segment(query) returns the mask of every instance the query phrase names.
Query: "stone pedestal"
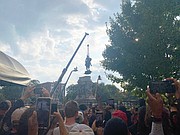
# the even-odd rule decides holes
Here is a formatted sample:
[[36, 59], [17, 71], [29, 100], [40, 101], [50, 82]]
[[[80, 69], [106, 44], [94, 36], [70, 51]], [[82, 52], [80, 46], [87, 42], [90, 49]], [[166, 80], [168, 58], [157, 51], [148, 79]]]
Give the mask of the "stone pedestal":
[[78, 94], [75, 99], [79, 104], [86, 104], [88, 106], [93, 103], [96, 103], [96, 99], [92, 89], [93, 83], [90, 76], [86, 76], [82, 77], [79, 77], [78, 84], [80, 88], [79, 89]]

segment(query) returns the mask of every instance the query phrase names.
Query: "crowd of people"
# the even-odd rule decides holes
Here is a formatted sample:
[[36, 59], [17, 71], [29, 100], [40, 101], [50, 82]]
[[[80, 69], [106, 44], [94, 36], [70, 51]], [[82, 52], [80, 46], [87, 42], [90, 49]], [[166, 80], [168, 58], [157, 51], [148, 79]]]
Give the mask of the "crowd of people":
[[[0, 102], [0, 135], [180, 135], [180, 82], [174, 79], [173, 79], [176, 90], [176, 92], [170, 95], [176, 97], [176, 101], [173, 102], [170, 106], [166, 107], [160, 94], [158, 93], [152, 94], [149, 88], [146, 89], [147, 100], [143, 99], [139, 100], [139, 107], [134, 107], [129, 111], [125, 106], [121, 105], [113, 106], [107, 105], [103, 107], [101, 106], [88, 106], [84, 104], [79, 104], [75, 101], [72, 100], [67, 102], [64, 107], [59, 109], [51, 114], [49, 118], [44, 118], [49, 115], [40, 114], [37, 108], [37, 104], [25, 105], [26, 100], [31, 97], [35, 87], [27, 87], [23, 95], [13, 103], [8, 100]], [[48, 126], [43, 128], [39, 126], [39, 118], [37, 117], [48, 119], [49, 121]], [[49, 91], [43, 88], [41, 96], [46, 97], [50, 97]], [[48, 104], [46, 108], [49, 106]], [[49, 112], [50, 115], [50, 109]]]

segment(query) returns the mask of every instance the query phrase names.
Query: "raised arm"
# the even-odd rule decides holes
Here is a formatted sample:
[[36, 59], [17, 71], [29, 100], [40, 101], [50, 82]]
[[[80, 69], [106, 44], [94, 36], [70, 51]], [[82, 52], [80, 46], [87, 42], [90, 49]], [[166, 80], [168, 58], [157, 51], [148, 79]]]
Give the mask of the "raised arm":
[[146, 92], [148, 99], [148, 104], [152, 112], [152, 122], [153, 120], [152, 124], [151, 133], [148, 135], [164, 135], [162, 124], [162, 116], [163, 106], [163, 102], [160, 94], [158, 93], [157, 93], [154, 95], [151, 94], [149, 88], [148, 88]]

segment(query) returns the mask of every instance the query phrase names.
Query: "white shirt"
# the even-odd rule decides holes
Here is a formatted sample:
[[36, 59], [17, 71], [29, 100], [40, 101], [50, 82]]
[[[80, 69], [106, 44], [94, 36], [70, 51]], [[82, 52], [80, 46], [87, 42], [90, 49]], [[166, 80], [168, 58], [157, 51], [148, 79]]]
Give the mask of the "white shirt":
[[[74, 126], [78, 125], [78, 123], [77, 123], [76, 123], [69, 125], [65, 125], [66, 128], [69, 133], [70, 131]], [[56, 127], [53, 132], [53, 135], [60, 135], [59, 127]]]
[[164, 135], [162, 124], [163, 123], [156, 123], [152, 122], [152, 126], [151, 133], [148, 135]]

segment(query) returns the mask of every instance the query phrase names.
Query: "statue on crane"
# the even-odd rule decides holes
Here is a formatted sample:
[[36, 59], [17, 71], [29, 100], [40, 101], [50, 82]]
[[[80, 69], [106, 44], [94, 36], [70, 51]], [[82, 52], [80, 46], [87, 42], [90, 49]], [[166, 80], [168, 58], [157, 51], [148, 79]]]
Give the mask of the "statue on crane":
[[85, 60], [85, 64], [86, 68], [85, 74], [91, 74], [90, 67], [91, 66], [92, 66], [91, 62], [92, 58], [89, 57], [89, 45], [87, 45], [87, 56]]

